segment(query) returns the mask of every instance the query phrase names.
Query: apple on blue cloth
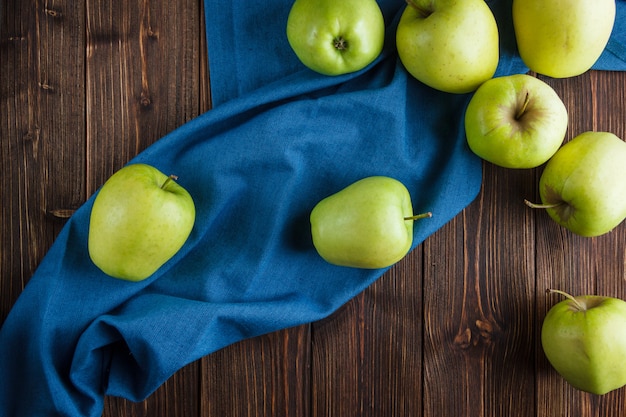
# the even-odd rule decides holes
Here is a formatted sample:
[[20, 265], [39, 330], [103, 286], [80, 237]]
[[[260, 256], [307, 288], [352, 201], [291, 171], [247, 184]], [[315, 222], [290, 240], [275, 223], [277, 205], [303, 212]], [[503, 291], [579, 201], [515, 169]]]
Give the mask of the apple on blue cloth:
[[[240, 340], [327, 317], [381, 276], [387, 269], [344, 268], [327, 262], [319, 256], [312, 242], [309, 217], [314, 206], [323, 198], [363, 178], [375, 175], [394, 178], [406, 185], [416, 212], [431, 211], [436, 214], [413, 229], [412, 250], [472, 202], [481, 188], [482, 161], [468, 148], [462, 117], [470, 96], [435, 90], [411, 76], [400, 62], [395, 43], [396, 31], [405, 3], [394, 0], [377, 1], [385, 22], [385, 41], [381, 53], [363, 69], [331, 77], [313, 71], [300, 61], [286, 39], [286, 24], [293, 2], [289, 0], [255, 2], [204, 0], [213, 109], [179, 127], [133, 158], [128, 164], [142, 163], [179, 176], [178, 183], [193, 196], [196, 212], [195, 225], [181, 249], [148, 278], [137, 282], [113, 279], [92, 263], [88, 251], [89, 221], [94, 195], [69, 219], [0, 328], [0, 416], [101, 416], [105, 394], [142, 401], [182, 366]], [[494, 77], [528, 71], [518, 54], [513, 31], [510, 0], [495, 0], [487, 2], [499, 26], [499, 61]], [[619, 24], [626, 15], [626, 2], [618, 1], [617, 26], [594, 69], [626, 70], [626, 28]], [[250, 24], [263, 15], [263, 25]]]

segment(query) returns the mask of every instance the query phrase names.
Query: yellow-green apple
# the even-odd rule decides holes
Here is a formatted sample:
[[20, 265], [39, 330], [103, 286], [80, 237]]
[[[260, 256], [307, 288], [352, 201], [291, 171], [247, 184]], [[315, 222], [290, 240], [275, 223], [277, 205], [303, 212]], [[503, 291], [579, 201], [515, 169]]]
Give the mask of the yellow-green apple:
[[93, 263], [105, 273], [113, 277], [131, 281], [140, 281], [150, 276], [179, 251], [190, 235], [195, 219], [195, 207], [191, 196], [184, 188], [175, 182], [176, 176], [167, 176], [154, 167], [146, 164], [129, 164], [113, 174], [105, 183], [97, 194], [91, 211], [88, 238], [88, 251]]
[[547, 359], [558, 373], [569, 383], [577, 389], [598, 395], [602, 395], [626, 385], [626, 302], [617, 298], [594, 295], [574, 296], [558, 290], [547, 290], [564, 295], [566, 299], [552, 306], [544, 319], [541, 331], [541, 343]]
[[580, 75], [592, 67], [605, 48], [614, 25], [616, 12], [615, 0], [514, 0], [512, 6], [512, 16], [519, 53], [525, 64], [533, 71], [555, 78], [564, 78]]
[[384, 44], [385, 26], [384, 18], [380, 8], [375, 0], [295, 0], [289, 13], [286, 28], [287, 39], [296, 55], [304, 65], [315, 71], [325, 75], [339, 75], [356, 71], [364, 68], [376, 59], [381, 52]]
[[568, 112], [563, 102], [554, 89], [542, 80], [526, 74], [516, 74], [507, 76], [492, 78], [481, 85], [473, 95], [466, 109], [465, 118], [466, 137], [471, 150], [482, 158], [496, 165], [508, 168], [534, 168], [544, 163], [554, 155], [564, 140], [568, 125]]
[[396, 32], [397, 49], [401, 62], [410, 74], [420, 81], [438, 90], [453, 93], [467, 93], [475, 90], [484, 82], [494, 76], [499, 60], [499, 36], [495, 18], [491, 10], [484, 0], [407, 0], [408, 4], [402, 14]]
[[542, 204], [536, 204], [526, 201], [527, 206], [538, 208], [545, 208], [552, 219], [562, 226], [579, 235], [589, 237], [602, 235], [612, 230], [626, 218], [626, 143], [610, 132], [584, 132], [562, 146], [547, 163], [539, 181], [539, 191]]
[[414, 215], [409, 191], [400, 181], [386, 176], [373, 176], [359, 180], [336, 193], [321, 200], [313, 209], [310, 215], [311, 230], [314, 245], [320, 256], [328, 262], [336, 265], [372, 269], [387, 267], [397, 262], [407, 254], [413, 242], [413, 222], [419, 218], [430, 217], [431, 213]]

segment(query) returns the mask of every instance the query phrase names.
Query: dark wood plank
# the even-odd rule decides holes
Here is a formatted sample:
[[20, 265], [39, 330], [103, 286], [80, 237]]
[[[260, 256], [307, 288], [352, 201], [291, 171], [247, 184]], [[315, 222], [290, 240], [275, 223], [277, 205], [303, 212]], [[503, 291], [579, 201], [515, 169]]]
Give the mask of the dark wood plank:
[[357, 297], [349, 302], [329, 318], [313, 324], [312, 346], [312, 416], [376, 417], [381, 416], [420, 416], [422, 399], [422, 283], [421, 276], [423, 252], [419, 245], [413, 252]]
[[533, 360], [534, 234], [531, 218], [523, 203], [524, 196], [533, 193], [534, 173], [527, 170], [505, 170], [485, 162], [483, 188], [477, 199], [457, 217], [425, 242], [424, 311], [424, 416], [439, 416], [532, 415], [533, 409], [534, 375]]
[[309, 325], [303, 325], [246, 340], [227, 347], [204, 358], [202, 365], [202, 416], [283, 416], [306, 417], [310, 416], [311, 362], [311, 333]]
[[0, 155], [2, 160], [0, 179], [1, 222], [0, 253], [0, 320], [3, 321], [15, 301], [62, 227], [64, 221], [85, 199], [85, 126], [84, 45], [84, 6], [78, 2], [58, 4], [53, 2], [30, 1], [26, 2], [3, 2], [3, 20], [0, 35], [0, 90], [1, 97], [0, 130]]
[[139, 2], [87, 1], [87, 99], [88, 193], [92, 193], [114, 172], [129, 160], [162, 136], [206, 110], [206, 103], [200, 103], [200, 86], [208, 87], [208, 83], [200, 81], [201, 71], [206, 69], [206, 64], [200, 61], [207, 55], [201, 55], [199, 45], [204, 32], [201, 28], [201, 11], [198, 0], [171, 2], [144, 0]]
[[[600, 294], [626, 299], [626, 288], [624, 284], [626, 277], [626, 224], [622, 224], [609, 234], [594, 238], [585, 238], [574, 235], [552, 222], [545, 213], [536, 213], [537, 242], [537, 310], [538, 322], [536, 328], [537, 364], [537, 416], [573, 415], [592, 416], [623, 416], [626, 412], [626, 391], [622, 389], [601, 397], [591, 395], [573, 389], [551, 368], [541, 349], [540, 340], [540, 329], [542, 320], [549, 308], [562, 299], [554, 295], [548, 296], [543, 293], [547, 288], [556, 288], [575, 294]], [[626, 73], [590, 72], [574, 79], [564, 80], [545, 80], [559, 92], [569, 110], [570, 120], [567, 141], [585, 131], [608, 131], [626, 139], [626, 127], [624, 123], [626, 112]]]

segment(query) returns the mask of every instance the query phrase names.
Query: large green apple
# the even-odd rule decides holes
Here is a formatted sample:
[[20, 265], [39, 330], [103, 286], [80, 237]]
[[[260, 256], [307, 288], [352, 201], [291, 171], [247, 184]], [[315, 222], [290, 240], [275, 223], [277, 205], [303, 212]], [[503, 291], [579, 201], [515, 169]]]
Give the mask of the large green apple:
[[527, 203], [530, 207], [545, 208], [550, 216], [558, 223], [578, 235], [589, 237], [598, 236], [609, 232], [626, 218], [626, 143], [612, 133], [604, 132], [586, 132], [579, 135], [561, 147], [546, 165], [539, 182], [539, 190], [542, 204]]
[[553, 367], [569, 383], [577, 389], [595, 394], [602, 395], [626, 385], [626, 302], [618, 298], [590, 295], [574, 297], [559, 290], [548, 290], [567, 296], [566, 300], [559, 302], [549, 310], [543, 322], [541, 333], [541, 343], [546, 356]]
[[404, 257], [409, 250], [413, 241], [413, 222], [417, 219], [430, 216], [430, 213], [414, 215], [409, 192], [401, 182], [392, 178], [383, 176], [374, 176], [359, 180], [340, 191], [320, 201], [311, 212], [310, 218], [313, 243], [320, 256], [328, 262], [336, 265], [371, 269], [382, 268], [392, 265]]
[[409, 73], [420, 81], [438, 90], [453, 93], [467, 93], [475, 90], [484, 82], [494, 76], [499, 60], [499, 38], [497, 25], [493, 14], [484, 0], [407, 0], [408, 4], [405, 9], [398, 24], [396, 35], [397, 50], [402, 63]]
[[286, 31], [288, 40], [293, 50], [302, 63], [311, 69], [325, 75], [338, 75], [357, 71], [369, 65], [382, 51], [385, 33], [385, 22], [380, 8], [375, 0], [295, 0], [288, 16]]
[[614, 24], [616, 12], [615, 0], [513, 0], [512, 12], [515, 34], [520, 55], [525, 64], [533, 71], [555, 78], [563, 78], [579, 75], [591, 68], [603, 51], [609, 39]]
[[88, 244], [89, 255], [96, 266], [110, 276], [131, 281], [139, 281], [147, 278], [178, 252], [189, 236], [195, 220], [195, 207], [191, 196], [185, 189], [175, 182], [175, 176], [168, 177], [154, 167], [144, 164], [132, 164], [124, 167], [111, 176], [102, 187], [95, 198], [90, 217]]
[[465, 118], [466, 137], [471, 150], [482, 158], [496, 165], [508, 168], [534, 168], [544, 163], [554, 155], [564, 140], [568, 125], [568, 113], [564, 104], [556, 92], [547, 84], [537, 78], [524, 74], [518, 74], [490, 79], [480, 86], [472, 97], [466, 109]]

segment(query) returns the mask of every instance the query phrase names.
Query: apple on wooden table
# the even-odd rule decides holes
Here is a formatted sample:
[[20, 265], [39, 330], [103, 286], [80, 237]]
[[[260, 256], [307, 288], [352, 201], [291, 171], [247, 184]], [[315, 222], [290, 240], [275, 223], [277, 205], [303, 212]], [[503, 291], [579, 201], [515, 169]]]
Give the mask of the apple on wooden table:
[[180, 250], [190, 234], [195, 221], [195, 207], [192, 197], [184, 188], [175, 182], [176, 176], [167, 176], [152, 166], [140, 163], [127, 165], [115, 173], [106, 181], [95, 198], [90, 216], [88, 240], [88, 251], [93, 263], [105, 273], [113, 277], [130, 281], [139, 281], [149, 277]]
[[626, 302], [617, 298], [594, 295], [574, 296], [558, 290], [548, 290], [549, 293], [559, 293], [567, 298], [551, 307], [542, 323], [541, 336], [542, 346], [548, 360], [558, 373], [570, 384], [577, 389], [598, 395], [602, 395], [626, 385]]
[[520, 56], [524, 62], [532, 71], [555, 78], [565, 78], [579, 75], [590, 69], [600, 56], [607, 44], [615, 22], [616, 10], [615, 0], [514, 0], [512, 6], [513, 24]]
[[402, 14], [396, 31], [396, 44], [399, 57], [406, 70], [416, 79], [433, 88], [450, 93], [466, 93], [474, 91], [484, 82], [494, 76], [499, 60], [499, 37], [497, 23], [491, 10], [484, 0], [407, 0], [408, 4]]
[[626, 217], [626, 142], [609, 132], [583, 132], [561, 147], [547, 163], [539, 181], [540, 204], [525, 201], [527, 205], [533, 208], [544, 208], [552, 219], [562, 226], [579, 235], [587, 237], [599, 236], [609, 232], [621, 223]]
[[380, 8], [375, 0], [296, 0], [291, 7], [288, 17], [286, 31], [288, 41], [296, 55], [303, 64], [313, 70], [325, 75], [340, 75], [363, 69], [379, 56], [384, 45], [385, 29], [385, 22]]
[[568, 125], [568, 112], [563, 102], [554, 89], [542, 80], [526, 74], [518, 74], [493, 78], [482, 84], [473, 95], [466, 109], [465, 120], [466, 137], [470, 149], [483, 159], [496, 165], [508, 168], [534, 168], [548, 161], [556, 152], [564, 140]]
[[386, 176], [371, 176], [357, 181], [336, 193], [321, 200], [313, 209], [310, 215], [311, 230], [314, 245], [320, 256], [328, 262], [335, 265], [371, 269], [384, 268], [397, 262], [407, 254], [413, 242], [413, 224], [415, 220], [431, 216], [431, 213], [414, 215], [409, 191], [400, 181]]

